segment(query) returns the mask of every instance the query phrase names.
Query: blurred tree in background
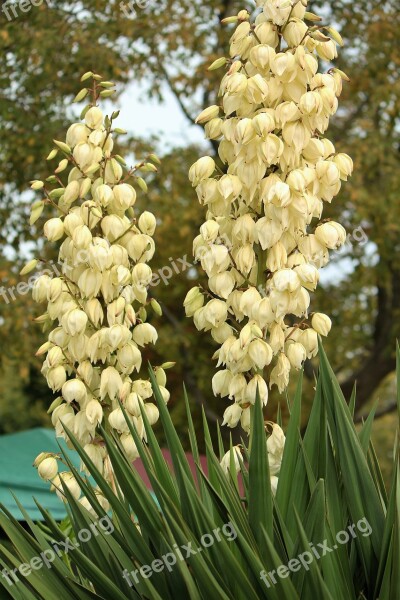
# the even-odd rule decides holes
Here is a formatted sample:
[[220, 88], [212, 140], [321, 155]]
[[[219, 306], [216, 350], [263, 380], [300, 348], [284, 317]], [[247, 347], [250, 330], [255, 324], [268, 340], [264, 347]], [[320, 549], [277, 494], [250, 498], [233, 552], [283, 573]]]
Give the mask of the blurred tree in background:
[[[18, 285], [18, 272], [41, 227], [40, 220], [34, 228], [28, 226], [28, 208], [33, 198], [27, 190], [29, 179], [40, 179], [46, 170], [45, 158], [52, 138], [56, 138], [73, 116], [67, 113], [67, 100], [76, 95], [79, 74], [92, 69], [118, 84], [121, 91], [131, 82], [142, 83], [149, 96], [162, 101], [166, 88], [175, 97], [189, 125], [203, 107], [215, 103], [220, 73], [206, 71], [208, 64], [225, 53], [231, 30], [219, 21], [243, 8], [243, 0], [206, 0], [200, 4], [182, 0], [154, 0], [143, 8], [133, 4], [136, 15], [121, 1], [90, 0], [63, 2], [55, 0], [33, 8], [10, 21], [0, 12], [0, 252], [0, 269], [4, 288]], [[325, 347], [348, 395], [357, 376], [359, 409], [394, 369], [394, 340], [399, 336], [400, 280], [400, 204], [398, 200], [400, 185], [400, 51], [400, 14], [396, 1], [337, 0], [333, 2], [310, 1], [310, 8], [338, 25], [346, 44], [338, 66], [350, 75], [352, 81], [345, 85], [339, 113], [333, 121], [332, 137], [339, 151], [346, 151], [355, 160], [355, 172], [328, 214], [344, 224], [351, 235], [345, 252], [341, 252], [312, 306], [333, 316], [334, 325]], [[209, 338], [196, 332], [190, 319], [185, 319], [181, 301], [198, 272], [196, 265], [186, 266], [179, 259], [192, 263], [191, 242], [202, 220], [202, 210], [187, 179], [187, 170], [202, 150], [192, 145], [159, 152], [163, 163], [153, 179], [151, 195], [138, 198], [161, 219], [156, 235], [157, 252], [152, 270], [163, 269], [167, 282], [154, 287], [154, 296], [163, 303], [164, 313], [157, 353], [165, 360], [177, 360], [176, 368], [169, 372], [169, 388], [172, 393], [171, 407], [177, 424], [185, 422], [180, 396], [183, 378], [199, 408], [203, 403], [210, 418], [221, 417], [226, 403], [212, 398], [211, 379], [214, 369], [208, 358], [212, 353]], [[32, 305], [30, 293], [16, 293], [16, 300], [0, 296], [1, 375], [0, 380], [0, 432], [45, 423], [49, 394], [34, 355], [43, 338], [39, 328], [31, 322], [38, 309]], [[158, 140], [131, 138], [125, 144], [137, 158], [158, 146]], [[314, 364], [306, 366], [312, 386]], [[212, 153], [216, 149], [205, 140], [204, 147]], [[173, 272], [167, 281], [168, 268]]]

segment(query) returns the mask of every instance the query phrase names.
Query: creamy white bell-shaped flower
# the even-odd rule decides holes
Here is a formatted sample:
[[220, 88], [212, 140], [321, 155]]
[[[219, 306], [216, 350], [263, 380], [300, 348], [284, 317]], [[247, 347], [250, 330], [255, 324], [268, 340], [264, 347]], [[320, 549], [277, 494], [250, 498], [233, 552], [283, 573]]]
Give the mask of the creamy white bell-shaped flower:
[[239, 248], [234, 254], [235, 263], [239, 272], [244, 275], [248, 275], [255, 263], [256, 258], [254, 250], [252, 244], [248, 243]]
[[101, 372], [100, 389], [100, 397], [102, 400], [108, 395], [111, 400], [114, 400], [117, 396], [119, 392], [122, 387], [122, 380], [121, 376], [115, 367], [110, 366], [105, 369]]
[[326, 315], [322, 313], [315, 313], [312, 315], [311, 324], [313, 329], [319, 334], [326, 337], [331, 329], [332, 323], [331, 319]]
[[190, 169], [189, 174], [189, 178], [191, 182], [194, 186], [198, 185], [201, 181], [209, 177], [214, 172], [215, 168], [215, 164], [214, 160], [210, 157], [201, 157]]
[[239, 446], [232, 446], [232, 452], [228, 451], [223, 457], [220, 462], [221, 467], [226, 474], [228, 474], [230, 470], [231, 460], [232, 456], [234, 468], [237, 474], [240, 470], [240, 461], [243, 460], [241, 451]]
[[107, 161], [105, 168], [105, 179], [109, 184], [114, 184], [118, 183], [121, 179], [123, 175], [123, 171], [121, 166], [116, 159], [112, 158], [111, 160]]
[[156, 220], [155, 215], [148, 211], [144, 211], [140, 216], [138, 222], [138, 226], [142, 233], [152, 236], [156, 228]]
[[[229, 297], [235, 286], [236, 281], [234, 275], [229, 271], [223, 271], [223, 272], [212, 275], [209, 280], [209, 286], [211, 291], [215, 294], [221, 298], [226, 299]], [[204, 296], [202, 296], [203, 300], [204, 302]]]
[[275, 25], [281, 26], [285, 24], [291, 13], [292, 7], [292, 2], [288, 2], [287, 0], [271, 0], [264, 3], [264, 13], [268, 19], [272, 21]]
[[225, 199], [233, 201], [239, 196], [242, 190], [243, 185], [238, 176], [227, 174], [221, 177], [218, 182], [218, 191]]
[[218, 223], [214, 220], [210, 219], [205, 222], [200, 228], [200, 232], [205, 242], [214, 242], [218, 235], [219, 227]]
[[302, 333], [300, 339], [299, 337], [299, 342], [304, 346], [307, 352], [307, 358], [311, 358], [317, 355], [318, 349], [318, 336], [316, 331], [311, 328], [306, 328]]
[[98, 129], [102, 126], [104, 118], [102, 111], [99, 107], [93, 106], [86, 112], [85, 117], [85, 122], [87, 126], [91, 129]]
[[125, 183], [114, 185], [113, 192], [114, 200], [116, 207], [120, 210], [126, 210], [130, 207], [134, 205], [136, 200], [136, 192], [134, 188], [130, 185]]
[[302, 368], [303, 364], [307, 357], [307, 352], [303, 345], [297, 342], [293, 342], [288, 344], [286, 351], [287, 358], [289, 359], [291, 365], [294, 369], [298, 370]]
[[140, 370], [142, 362], [142, 356], [140, 351], [137, 347], [133, 342], [128, 342], [127, 344], [118, 349], [117, 356], [118, 361], [121, 366], [124, 373], [131, 373], [135, 368], [138, 372]]
[[186, 316], [193, 316], [196, 311], [204, 305], [204, 296], [201, 292], [199, 287], [194, 287], [190, 289], [186, 296], [183, 304], [185, 309]]
[[350, 156], [344, 153], [338, 153], [333, 157], [333, 161], [339, 170], [340, 178], [346, 181], [353, 171], [353, 161]]
[[139, 346], [144, 346], [150, 343], [155, 344], [158, 338], [157, 330], [151, 324], [147, 323], [137, 324], [132, 333], [132, 338], [135, 343]]
[[271, 347], [264, 340], [260, 339], [255, 339], [250, 342], [248, 349], [248, 354], [254, 364], [258, 369], [262, 369], [271, 363], [273, 357], [273, 353]]
[[226, 303], [221, 300], [213, 299], [207, 303], [204, 307], [204, 317], [207, 323], [214, 327], [221, 325], [227, 318], [227, 307]]
[[242, 408], [236, 403], [229, 406], [224, 412], [222, 425], [226, 425], [231, 428], [236, 427], [240, 419], [242, 412]]
[[219, 106], [215, 105], [213, 105], [205, 109], [198, 115], [196, 119], [196, 123], [201, 124], [205, 123], [218, 116], [220, 110]]
[[253, 339], [259, 339], [263, 337], [263, 333], [261, 329], [255, 321], [251, 320], [244, 326], [240, 333], [239, 338], [242, 348], [247, 348]]
[[319, 280], [319, 273], [318, 269], [314, 266], [310, 264], [305, 263], [297, 266], [294, 269], [300, 280], [302, 286], [303, 286], [309, 290], [315, 290]]
[[125, 401], [125, 408], [129, 413], [137, 418], [141, 416], [141, 408], [143, 405], [143, 399], [135, 392], [131, 392], [127, 397]]
[[65, 400], [69, 403], [75, 401], [79, 403], [83, 402], [86, 398], [87, 394], [87, 389], [84, 383], [80, 379], [74, 378], [65, 382], [62, 388], [62, 394]]
[[80, 185], [78, 181], [71, 181], [66, 187], [64, 191], [63, 199], [64, 203], [69, 204], [71, 204], [77, 200], [80, 194]]
[[258, 290], [254, 287], [250, 287], [240, 296], [239, 307], [241, 312], [245, 315], [249, 317], [251, 315], [254, 308], [261, 300], [261, 296]]
[[75, 308], [69, 311], [62, 317], [61, 322], [63, 327], [68, 334], [72, 336], [82, 334], [85, 330], [88, 322], [88, 318], [87, 314], [83, 310]]
[[33, 285], [32, 292], [33, 300], [36, 302], [43, 302], [47, 299], [47, 295], [48, 289], [50, 285], [51, 279], [49, 275], [40, 275], [35, 281]]
[[317, 227], [315, 231], [315, 235], [318, 241], [325, 246], [330, 249], [337, 249], [345, 243], [346, 239], [346, 232], [344, 228], [338, 223], [332, 222], [328, 222], [322, 224]]
[[124, 432], [129, 432], [129, 427], [124, 415], [122, 409], [118, 407], [111, 412], [108, 417], [108, 421], [111, 427], [115, 429], [121, 433]]
[[50, 219], [45, 223], [44, 228], [44, 233], [46, 237], [50, 242], [54, 242], [62, 238], [64, 234], [64, 226], [63, 222], [60, 218], [56, 217], [51, 219]]
[[101, 403], [95, 399], [91, 399], [88, 403], [85, 409], [86, 416], [89, 422], [97, 426], [97, 425], [101, 423], [103, 418], [103, 409]]
[[114, 198], [114, 194], [113, 190], [108, 184], [102, 184], [97, 187], [94, 195], [96, 199], [102, 207], [106, 207], [112, 202]]
[[[93, 443], [89, 443], [84, 446], [84, 452], [88, 455], [89, 459], [93, 462], [97, 470], [102, 474], [103, 470], [103, 457], [104, 459], [103, 453], [99, 445], [91, 444]], [[81, 467], [82, 471], [89, 475], [91, 474], [89, 470], [86, 466], [82, 460]]]
[[120, 436], [120, 440], [124, 449], [127, 454], [129, 459], [132, 461], [139, 457], [140, 455], [134, 440], [133, 436], [129, 433], [124, 433]]
[[299, 289], [300, 285], [300, 280], [297, 274], [294, 270], [290, 269], [283, 269], [276, 272], [273, 277], [272, 282], [275, 288], [278, 292], [282, 292], [286, 291], [290, 292], [294, 292]]
[[144, 410], [149, 421], [150, 425], [154, 425], [158, 420], [159, 416], [159, 411], [157, 407], [154, 403], [148, 402], [144, 405]]
[[[270, 479], [271, 489], [272, 495], [275, 496], [277, 491], [279, 479], [278, 478], [276, 475], [271, 475]], [[271, 473], [271, 468], [270, 471]]]
[[58, 472], [58, 465], [57, 461], [54, 457], [48, 456], [50, 457], [45, 458], [39, 462], [38, 467], [38, 473], [40, 477], [44, 480], [53, 480], [57, 476]]
[[233, 376], [231, 372], [227, 369], [216, 372], [212, 379], [212, 387], [214, 395], [219, 395], [222, 397], [229, 395], [229, 386]]
[[291, 365], [289, 360], [284, 353], [280, 353], [276, 364], [271, 373], [270, 380], [270, 387], [277, 385], [279, 392], [282, 392], [287, 386], [289, 382], [289, 377]]
[[56, 476], [52, 481], [53, 489], [55, 489], [57, 495], [62, 501], [67, 502], [65, 495], [63, 486], [67, 487], [69, 491], [75, 499], [79, 499], [81, 492], [79, 484], [73, 474], [69, 472], [63, 472]]
[[272, 423], [272, 431], [270, 435], [267, 440], [267, 448], [269, 454], [277, 456], [281, 458], [283, 455], [285, 444], [286, 439], [283, 431], [281, 427], [276, 423]]
[[78, 143], [82, 142], [86, 142], [88, 138], [89, 132], [87, 128], [84, 124], [80, 123], [73, 123], [69, 128], [66, 135], [66, 143], [73, 149]]
[[246, 390], [245, 395], [246, 400], [252, 404], [256, 403], [255, 402], [257, 393], [259, 394], [262, 405], [266, 405], [268, 401], [268, 388], [264, 378], [257, 374], [250, 380], [247, 386]]

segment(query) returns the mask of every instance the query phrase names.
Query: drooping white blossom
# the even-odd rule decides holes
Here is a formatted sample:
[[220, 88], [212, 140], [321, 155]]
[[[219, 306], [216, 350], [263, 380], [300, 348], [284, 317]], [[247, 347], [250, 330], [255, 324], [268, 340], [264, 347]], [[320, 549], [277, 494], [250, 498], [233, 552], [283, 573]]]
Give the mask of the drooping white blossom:
[[208, 276], [208, 291], [195, 286], [187, 295], [184, 304], [187, 316], [192, 316], [198, 329], [208, 331], [219, 347], [214, 356], [220, 369], [213, 379], [213, 392], [234, 402], [224, 412], [224, 424], [234, 428], [239, 422], [248, 432], [250, 421], [248, 408], [254, 403], [257, 387], [265, 405], [268, 398], [268, 388], [275, 384], [281, 392], [288, 386], [291, 371], [300, 369], [306, 359], [317, 354], [318, 334], [327, 335], [332, 323], [326, 315], [310, 312], [310, 294], [317, 286], [320, 269], [328, 263], [330, 254], [346, 241], [346, 232], [340, 224], [322, 219], [324, 203], [331, 203], [352, 171], [353, 163], [349, 156], [337, 152], [326, 134], [330, 118], [336, 112], [345, 74], [327, 63], [337, 57], [337, 43], [342, 44], [340, 36], [333, 28], [324, 26], [318, 16], [306, 12], [307, 0], [257, 0], [258, 11], [253, 21], [244, 9], [235, 17], [228, 17], [225, 22], [237, 24], [230, 41], [229, 58], [216, 59], [210, 68], [215, 69], [227, 64], [227, 71], [221, 81], [218, 103], [202, 111], [196, 122], [205, 124], [205, 137], [218, 142], [218, 160], [206, 155], [191, 166], [189, 178], [205, 211], [205, 221], [193, 243], [193, 253]]

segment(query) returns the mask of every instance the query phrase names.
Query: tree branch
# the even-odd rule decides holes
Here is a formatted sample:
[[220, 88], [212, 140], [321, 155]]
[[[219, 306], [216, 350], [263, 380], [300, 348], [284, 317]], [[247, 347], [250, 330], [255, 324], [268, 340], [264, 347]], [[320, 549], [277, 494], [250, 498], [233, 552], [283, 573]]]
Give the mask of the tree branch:
[[170, 90], [174, 96], [178, 103], [184, 115], [190, 123], [190, 124], [195, 125], [195, 119], [191, 115], [185, 105], [182, 99], [181, 94], [174, 86], [171, 78], [165, 66], [164, 65], [162, 60], [158, 53], [156, 53], [156, 57], [158, 66], [163, 75], [166, 82]]

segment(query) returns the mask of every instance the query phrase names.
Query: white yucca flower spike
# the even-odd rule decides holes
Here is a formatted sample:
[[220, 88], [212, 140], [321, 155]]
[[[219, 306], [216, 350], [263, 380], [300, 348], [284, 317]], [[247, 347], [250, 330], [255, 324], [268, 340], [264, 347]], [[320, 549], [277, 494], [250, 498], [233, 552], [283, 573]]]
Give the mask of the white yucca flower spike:
[[[44, 223], [44, 233], [49, 242], [59, 242], [59, 267], [56, 278], [44, 273], [35, 280], [33, 295], [37, 302], [47, 301], [47, 312], [37, 319], [49, 330], [48, 341], [39, 349], [38, 354], [46, 354], [42, 370], [52, 390], [61, 394], [49, 409], [57, 435], [69, 441], [63, 425], [67, 426], [85, 448], [96, 466], [113, 485], [113, 474], [104, 443], [97, 429], [99, 424], [117, 433], [130, 458], [136, 458], [135, 445], [119, 405], [121, 400], [129, 417], [144, 438], [145, 434], [140, 408], [142, 404], [152, 425], [158, 420], [158, 410], [151, 401], [152, 393], [150, 382], [140, 377], [143, 347], [157, 342], [157, 330], [146, 321], [148, 308], [160, 315], [160, 306], [148, 296], [148, 287], [152, 278], [152, 271], [148, 264], [155, 251], [153, 236], [156, 226], [156, 217], [147, 210], [140, 215], [135, 211], [136, 193], [135, 184], [144, 191], [146, 184], [138, 175], [138, 171], [156, 171], [153, 162], [159, 162], [155, 154], [128, 170], [123, 158], [114, 153], [114, 135], [124, 131], [113, 126], [119, 112], [104, 117], [97, 100], [110, 96], [110, 83], [93, 74], [86, 74], [83, 79], [92, 78], [94, 85], [78, 94], [77, 101], [91, 93], [92, 101], [82, 113], [83, 121], [69, 126], [65, 141], [57, 141], [48, 158], [52, 161], [58, 153], [62, 159], [52, 175], [44, 182], [33, 181], [32, 188], [44, 194], [44, 199], [32, 206], [31, 225], [39, 218], [45, 205], [50, 204], [58, 212]], [[41, 477], [52, 480], [54, 490], [62, 497], [62, 486], [58, 478], [55, 458], [47, 458], [38, 465]], [[169, 396], [164, 369], [162, 365], [156, 369], [157, 380], [161, 382], [163, 397], [167, 403]], [[75, 495], [79, 495], [79, 490], [73, 477], [63, 478]], [[23, 272], [27, 274], [31, 269], [32, 261]]]
[[336, 112], [345, 74], [332, 67], [326, 72], [319, 72], [318, 58], [328, 62], [337, 56], [336, 42], [341, 44], [341, 38], [333, 28], [322, 26], [321, 19], [306, 11], [307, 0], [256, 0], [260, 11], [252, 23], [246, 10], [226, 19], [225, 23], [237, 23], [230, 41], [230, 58], [219, 59], [210, 66], [212, 70], [227, 65], [220, 87], [220, 104], [203, 109], [196, 122], [205, 124], [206, 138], [219, 141], [218, 157], [224, 166], [222, 172], [212, 157], [201, 157], [190, 169], [189, 178], [196, 190], [199, 202], [207, 208], [204, 224], [194, 242], [194, 255], [208, 275], [208, 292], [197, 287], [189, 291], [184, 303], [187, 316], [193, 316], [197, 329], [208, 330], [221, 348], [214, 354], [222, 370], [212, 380], [215, 395], [227, 396], [233, 403], [224, 411], [224, 424], [234, 427], [239, 423], [249, 431], [249, 407], [254, 401], [257, 388], [265, 405], [268, 398], [268, 388], [275, 384], [281, 392], [288, 386], [291, 369], [300, 369], [305, 359], [316, 355], [319, 335], [327, 335], [331, 325], [329, 317], [320, 313], [309, 313], [310, 294], [317, 286], [320, 268], [329, 262], [329, 251], [339, 248], [346, 241], [346, 232], [340, 224], [322, 219], [323, 203], [330, 203], [352, 171], [353, 163], [348, 155], [336, 152], [334, 146], [325, 136], [330, 117]]

